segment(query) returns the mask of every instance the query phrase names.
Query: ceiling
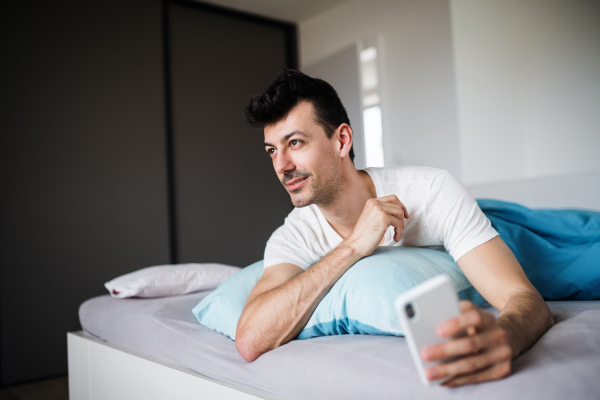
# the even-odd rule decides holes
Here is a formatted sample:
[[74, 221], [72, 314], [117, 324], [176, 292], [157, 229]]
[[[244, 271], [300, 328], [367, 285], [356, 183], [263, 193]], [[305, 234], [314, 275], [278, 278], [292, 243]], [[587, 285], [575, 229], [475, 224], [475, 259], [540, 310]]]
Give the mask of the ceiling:
[[296, 23], [315, 15], [336, 4], [343, 2], [347, 0], [201, 0], [202, 3], [212, 4], [236, 10], [263, 16]]

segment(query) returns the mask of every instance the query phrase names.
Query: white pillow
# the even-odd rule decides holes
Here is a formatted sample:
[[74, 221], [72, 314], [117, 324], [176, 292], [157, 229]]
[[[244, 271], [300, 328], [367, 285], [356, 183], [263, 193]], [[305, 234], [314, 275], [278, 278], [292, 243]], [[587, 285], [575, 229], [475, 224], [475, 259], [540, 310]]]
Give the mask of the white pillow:
[[162, 265], [145, 268], [120, 276], [104, 284], [113, 298], [138, 297], [158, 297], [179, 295], [204, 290], [214, 289], [236, 272], [242, 268], [227, 265], [211, 263], [198, 264], [192, 263], [188, 264]]

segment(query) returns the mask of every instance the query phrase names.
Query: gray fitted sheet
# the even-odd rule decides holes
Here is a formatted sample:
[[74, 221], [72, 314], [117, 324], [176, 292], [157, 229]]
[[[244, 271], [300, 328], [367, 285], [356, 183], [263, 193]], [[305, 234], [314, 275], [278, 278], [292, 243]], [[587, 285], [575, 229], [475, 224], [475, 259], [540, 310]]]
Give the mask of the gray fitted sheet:
[[107, 295], [93, 298], [82, 304], [79, 311], [81, 324], [85, 331], [103, 340], [151, 355], [162, 357], [216, 379], [292, 399], [358, 399], [362, 398], [397, 399], [545, 399], [600, 399], [600, 301], [574, 302], [548, 302], [556, 323], [527, 353], [513, 361], [513, 374], [503, 380], [453, 389], [441, 387], [429, 388], [422, 385], [413, 364], [404, 338], [388, 336], [350, 335], [324, 337], [305, 340], [296, 340], [263, 355], [251, 363], [244, 361], [237, 352], [233, 341], [199, 324], [190, 311], [210, 290], [182, 296], [152, 299], [114, 299]]

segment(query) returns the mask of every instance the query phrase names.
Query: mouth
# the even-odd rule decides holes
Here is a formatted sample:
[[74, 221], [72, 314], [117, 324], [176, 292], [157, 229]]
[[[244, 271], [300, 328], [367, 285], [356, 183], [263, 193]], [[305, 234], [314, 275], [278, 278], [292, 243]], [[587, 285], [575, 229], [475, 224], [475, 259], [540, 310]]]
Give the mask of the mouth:
[[286, 183], [286, 186], [288, 190], [292, 191], [298, 188], [302, 185], [304, 184], [308, 177], [303, 177], [299, 178], [296, 178]]

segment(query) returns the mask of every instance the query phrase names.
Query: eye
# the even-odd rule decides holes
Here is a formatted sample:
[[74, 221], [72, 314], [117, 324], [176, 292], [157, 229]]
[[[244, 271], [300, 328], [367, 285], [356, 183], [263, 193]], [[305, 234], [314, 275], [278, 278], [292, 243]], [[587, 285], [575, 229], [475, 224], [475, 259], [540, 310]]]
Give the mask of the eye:
[[290, 146], [294, 147], [300, 143], [300, 141], [296, 139], [294, 139], [289, 142]]
[[269, 156], [273, 155], [275, 153], [275, 149], [273, 148], [269, 148], [266, 150]]

